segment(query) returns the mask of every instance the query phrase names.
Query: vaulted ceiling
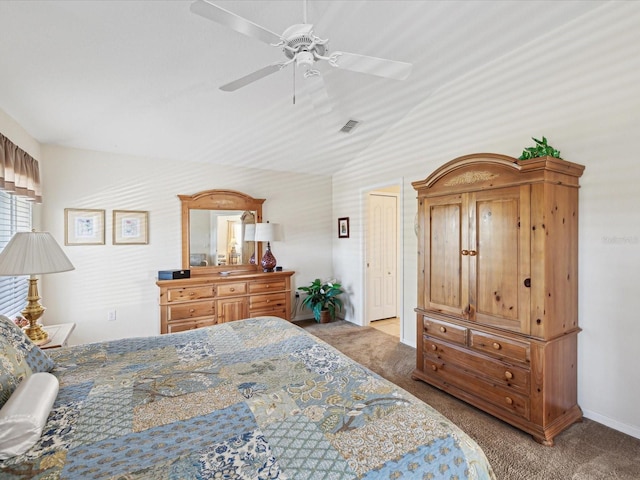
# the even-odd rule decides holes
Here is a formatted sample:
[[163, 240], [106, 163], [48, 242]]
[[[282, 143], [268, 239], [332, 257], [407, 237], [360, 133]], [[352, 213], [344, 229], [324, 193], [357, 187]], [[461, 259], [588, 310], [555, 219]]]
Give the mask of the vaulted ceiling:
[[[329, 51], [337, 50], [413, 63], [412, 73], [406, 80], [398, 81], [342, 70], [319, 64], [332, 110], [328, 115], [313, 108], [305, 78], [291, 66], [234, 92], [222, 92], [218, 87], [260, 68], [285, 59], [281, 49], [273, 47], [190, 12], [190, 1], [24, 1], [4, 0], [0, 2], [0, 107], [41, 143], [124, 154], [323, 174], [328, 174], [348, 162], [437, 89], [570, 22], [606, 2], [600, 1], [491, 1], [307, 0], [306, 13], [318, 36], [329, 39]], [[211, 0], [216, 4], [279, 34], [292, 24], [303, 23], [304, 0]], [[362, 122], [350, 134], [340, 133], [341, 128], [350, 118]], [[531, 59], [533, 71], [541, 64]]]

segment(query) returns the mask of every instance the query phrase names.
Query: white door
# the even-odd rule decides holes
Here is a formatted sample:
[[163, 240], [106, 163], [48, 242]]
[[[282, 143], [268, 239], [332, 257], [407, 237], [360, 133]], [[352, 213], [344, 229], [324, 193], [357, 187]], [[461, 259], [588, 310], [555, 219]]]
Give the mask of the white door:
[[368, 209], [367, 268], [367, 318], [371, 321], [397, 316], [397, 199], [395, 195], [369, 194]]

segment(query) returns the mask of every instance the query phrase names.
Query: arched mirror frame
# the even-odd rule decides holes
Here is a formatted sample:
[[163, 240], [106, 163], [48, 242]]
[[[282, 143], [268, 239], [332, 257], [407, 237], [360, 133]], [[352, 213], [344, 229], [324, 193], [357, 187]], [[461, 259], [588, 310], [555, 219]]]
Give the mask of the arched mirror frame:
[[[191, 276], [204, 275], [226, 271], [258, 271], [258, 265], [245, 264], [237, 265], [190, 267], [190, 210], [215, 210], [254, 211], [256, 216], [256, 223], [262, 222], [262, 205], [266, 199], [257, 199], [238, 191], [216, 189], [203, 191], [190, 195], [177, 195], [181, 202], [182, 236], [182, 269], [191, 269]], [[257, 241], [255, 258], [259, 260], [262, 256], [262, 244]]]

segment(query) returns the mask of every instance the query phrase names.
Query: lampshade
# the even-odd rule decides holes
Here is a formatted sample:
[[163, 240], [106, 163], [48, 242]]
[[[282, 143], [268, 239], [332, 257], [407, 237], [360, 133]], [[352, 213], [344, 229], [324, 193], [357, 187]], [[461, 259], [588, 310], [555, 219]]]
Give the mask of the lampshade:
[[46, 232], [17, 232], [0, 254], [0, 275], [5, 276], [35, 275], [68, 271], [75, 268], [50, 233]]
[[257, 223], [255, 226], [255, 241], [265, 242], [278, 241], [279, 239], [279, 224], [271, 223]]
[[30, 275], [26, 307], [21, 313], [29, 322], [29, 326], [24, 329], [26, 335], [36, 344], [41, 345], [48, 341], [48, 334], [37, 322], [46, 309], [39, 303], [40, 297], [38, 292], [36, 275], [61, 272], [73, 270], [74, 267], [50, 233], [46, 232], [20, 232], [15, 234], [0, 254], [0, 276], [13, 276]]

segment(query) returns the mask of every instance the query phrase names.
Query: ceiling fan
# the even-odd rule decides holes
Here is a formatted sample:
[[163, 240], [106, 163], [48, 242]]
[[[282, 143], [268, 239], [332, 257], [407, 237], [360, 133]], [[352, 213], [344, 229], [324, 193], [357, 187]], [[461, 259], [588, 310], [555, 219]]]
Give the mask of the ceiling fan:
[[[220, 87], [224, 91], [234, 91], [281, 70], [291, 64], [305, 68], [304, 77], [321, 77], [320, 72], [312, 67], [316, 62], [325, 61], [332, 67], [398, 80], [405, 80], [412, 71], [412, 64], [403, 62], [338, 51], [330, 53], [328, 49], [328, 39], [322, 39], [314, 34], [313, 25], [306, 22], [306, 0], [303, 4], [304, 8], [303, 23], [290, 26], [280, 35], [235, 14], [206, 0], [196, 0], [190, 7], [191, 12], [223, 25], [245, 35], [282, 49], [286, 59], [281, 62], [273, 63]], [[321, 96], [327, 96], [321, 83]]]

